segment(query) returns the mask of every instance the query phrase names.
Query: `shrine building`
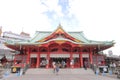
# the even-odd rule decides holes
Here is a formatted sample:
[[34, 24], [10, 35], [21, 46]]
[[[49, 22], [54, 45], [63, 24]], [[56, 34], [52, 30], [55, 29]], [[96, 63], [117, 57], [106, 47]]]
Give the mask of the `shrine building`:
[[53, 62], [59, 63], [61, 66], [60, 65], [61, 69], [63, 66], [62, 62], [64, 62], [64, 68], [79, 68], [84, 66], [85, 65], [85, 61], [88, 65], [86, 66], [90, 67], [90, 64], [94, 64], [98, 65], [100, 61], [100, 65], [104, 65], [105, 63], [105, 57], [103, 53], [99, 53], [115, 45], [113, 41], [99, 41], [89, 40], [84, 36], [83, 32], [67, 32], [63, 29], [61, 25], [59, 25], [56, 30], [52, 31], [54, 32], [44, 31], [36, 31], [36, 32], [32, 39], [27, 41], [23, 41], [13, 42], [10, 41], [5, 43], [6, 46], [16, 51], [20, 53], [18, 53], [15, 55], [14, 60], [14, 65], [20, 65], [24, 66], [24, 64], [29, 64], [31, 68], [50, 68], [54, 67], [52, 65]]

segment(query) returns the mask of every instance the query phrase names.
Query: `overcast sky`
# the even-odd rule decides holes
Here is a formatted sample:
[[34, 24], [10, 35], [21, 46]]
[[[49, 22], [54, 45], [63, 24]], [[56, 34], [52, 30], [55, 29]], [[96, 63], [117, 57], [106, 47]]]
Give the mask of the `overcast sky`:
[[[120, 37], [119, 39], [120, 32], [118, 28], [120, 27], [120, 0], [0, 0], [0, 26], [2, 26], [3, 31], [11, 31], [15, 33], [19, 34], [22, 30], [27, 33], [30, 33], [31, 37], [34, 35], [35, 31], [54, 31], [58, 26], [60, 22], [66, 32], [67, 31], [83, 31], [86, 37], [91, 40], [104, 41], [110, 41], [115, 40], [116, 43], [114, 47], [109, 49], [110, 50], [112, 50], [113, 54], [120, 55]], [[108, 53], [107, 51], [104, 53]]]

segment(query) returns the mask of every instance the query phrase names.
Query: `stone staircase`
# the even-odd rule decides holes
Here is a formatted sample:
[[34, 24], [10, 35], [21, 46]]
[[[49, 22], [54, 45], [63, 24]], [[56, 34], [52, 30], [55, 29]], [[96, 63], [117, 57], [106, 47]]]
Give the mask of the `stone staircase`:
[[0, 67], [0, 80], [2, 78], [4, 73], [4, 69], [1, 69]]
[[[60, 69], [59, 74], [94, 74], [94, 72], [90, 69], [85, 70], [84, 68], [80, 68], [76, 69], [64, 68], [66, 69]], [[28, 69], [26, 73], [27, 74], [53, 74], [53, 69], [47, 69], [35, 68], [37, 69], [33, 68], [35, 69]]]

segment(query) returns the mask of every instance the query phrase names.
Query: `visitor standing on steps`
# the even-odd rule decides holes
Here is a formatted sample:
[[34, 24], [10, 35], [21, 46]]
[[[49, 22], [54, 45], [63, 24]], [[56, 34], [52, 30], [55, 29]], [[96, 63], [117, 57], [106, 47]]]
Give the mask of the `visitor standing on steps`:
[[52, 64], [53, 68], [53, 73], [55, 73], [56, 69], [56, 64], [53, 60]]
[[56, 75], [58, 75], [60, 64], [58, 63], [56, 63]]

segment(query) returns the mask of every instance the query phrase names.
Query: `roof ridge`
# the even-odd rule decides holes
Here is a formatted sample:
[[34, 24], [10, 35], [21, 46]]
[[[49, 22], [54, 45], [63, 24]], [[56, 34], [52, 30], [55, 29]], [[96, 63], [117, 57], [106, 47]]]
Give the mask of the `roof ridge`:
[[76, 31], [78, 32], [74, 31], [68, 31], [68, 33], [83, 33], [83, 31]]
[[38, 32], [53, 32], [51, 31], [35, 31]]

